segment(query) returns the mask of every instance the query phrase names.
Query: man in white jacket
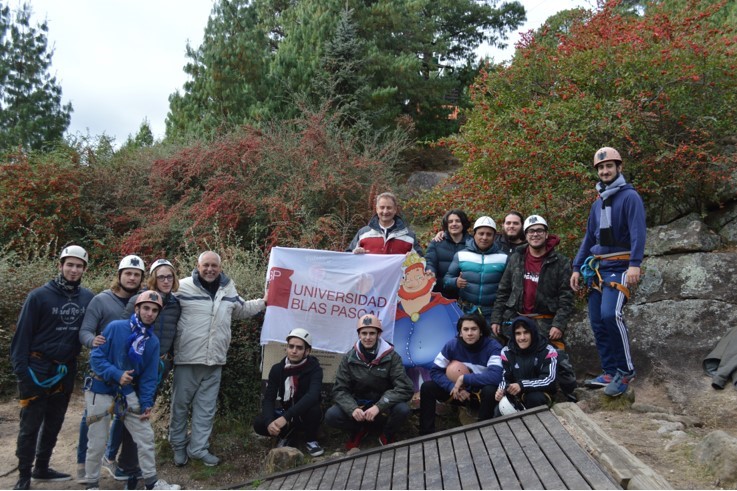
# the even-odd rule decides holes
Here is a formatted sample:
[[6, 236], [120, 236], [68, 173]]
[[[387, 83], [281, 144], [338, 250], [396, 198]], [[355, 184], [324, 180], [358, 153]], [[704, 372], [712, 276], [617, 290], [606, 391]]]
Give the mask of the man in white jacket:
[[[219, 465], [219, 458], [209, 452], [209, 440], [214, 420], [222, 370], [225, 363], [231, 338], [231, 319], [251, 317], [264, 310], [266, 305], [264, 298], [246, 301], [240, 297], [232, 280], [222, 273], [221, 257], [213, 251], [206, 251], [199, 256], [197, 267], [190, 277], [181, 280], [177, 296], [182, 307], [174, 347], [174, 373], [169, 440], [174, 452], [174, 461], [177, 466], [184, 466], [190, 458], [201, 460], [207, 466]], [[187, 423], [190, 406], [192, 411], [191, 436], [187, 439]]]

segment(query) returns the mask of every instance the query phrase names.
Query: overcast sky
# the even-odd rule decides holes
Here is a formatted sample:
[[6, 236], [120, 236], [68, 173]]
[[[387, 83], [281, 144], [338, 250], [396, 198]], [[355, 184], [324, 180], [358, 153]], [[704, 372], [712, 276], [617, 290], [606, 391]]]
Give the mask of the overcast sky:
[[[148, 119], [155, 137], [159, 139], [164, 136], [169, 94], [182, 87], [186, 79], [183, 69], [186, 62], [185, 50], [188, 40], [194, 47], [199, 46], [214, 0], [31, 0], [35, 23], [48, 20], [50, 45], [54, 50], [52, 72], [62, 86], [64, 103], [71, 102], [74, 108], [69, 132], [96, 135], [104, 133], [115, 138], [117, 147], [129, 136], [136, 133], [142, 121]], [[538, 27], [551, 15], [561, 10], [582, 6], [591, 8], [596, 0], [520, 0], [527, 12], [527, 23], [518, 30], [524, 32]], [[506, 51], [480, 49], [479, 53], [501, 61], [511, 58], [514, 43], [519, 37], [515, 33]], [[20, 0], [11, 0], [7, 3], [14, 9], [20, 4]]]

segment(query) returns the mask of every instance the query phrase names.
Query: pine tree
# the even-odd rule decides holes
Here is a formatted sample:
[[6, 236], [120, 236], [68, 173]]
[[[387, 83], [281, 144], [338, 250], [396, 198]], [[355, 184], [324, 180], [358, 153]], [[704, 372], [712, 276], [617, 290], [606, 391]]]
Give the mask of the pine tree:
[[10, 9], [0, 3], [0, 151], [19, 147], [24, 150], [36, 150], [49, 146], [62, 139], [64, 133], [69, 126], [72, 104], [61, 105], [62, 90], [55, 77], [49, 74], [53, 53], [48, 47], [47, 35], [48, 29], [46, 22], [33, 27], [30, 22], [32, 12], [29, 4], [23, 4], [17, 11], [13, 21]]

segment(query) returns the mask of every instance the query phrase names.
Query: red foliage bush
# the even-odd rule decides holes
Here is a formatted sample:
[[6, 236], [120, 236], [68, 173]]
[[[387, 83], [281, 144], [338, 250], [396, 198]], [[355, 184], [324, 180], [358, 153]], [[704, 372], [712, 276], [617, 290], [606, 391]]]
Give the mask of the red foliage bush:
[[337, 127], [326, 113], [316, 113], [296, 121], [271, 125], [261, 129], [246, 127], [209, 144], [196, 144], [179, 151], [173, 156], [155, 161], [150, 171], [149, 184], [150, 190], [143, 198], [143, 206], [129, 206], [125, 212], [138, 226], [123, 242], [122, 249], [146, 254], [176, 250], [188, 245], [203, 246], [232, 229], [240, 239], [268, 248], [274, 245], [340, 250], [346, 246], [354, 230], [366, 221], [366, 196], [374, 186], [386, 187], [392, 176], [392, 169], [403, 144], [400, 140], [369, 146]]

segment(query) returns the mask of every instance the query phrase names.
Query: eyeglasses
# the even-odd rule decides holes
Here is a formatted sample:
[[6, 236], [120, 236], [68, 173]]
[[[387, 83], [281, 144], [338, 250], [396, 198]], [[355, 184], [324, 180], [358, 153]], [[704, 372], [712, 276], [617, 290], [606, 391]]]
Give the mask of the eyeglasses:
[[159, 281], [165, 281], [170, 282], [168, 281], [173, 281], [174, 277], [173, 275], [159, 275], [155, 278]]
[[545, 229], [528, 229], [526, 232], [526, 234], [530, 236], [537, 235], [543, 235], [547, 232], [546, 231]]

